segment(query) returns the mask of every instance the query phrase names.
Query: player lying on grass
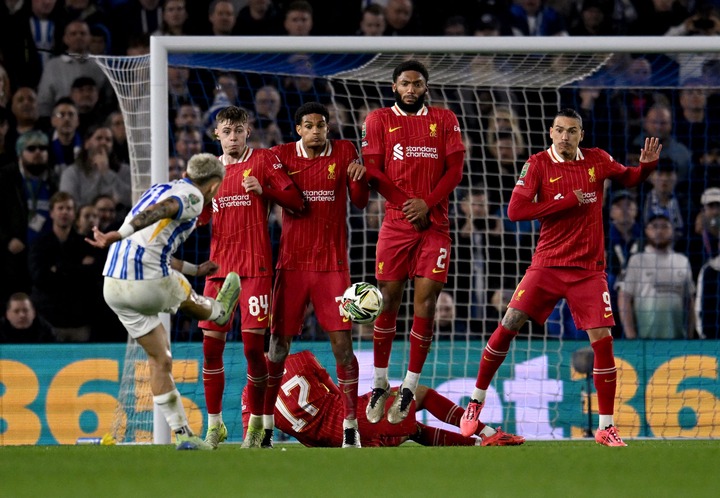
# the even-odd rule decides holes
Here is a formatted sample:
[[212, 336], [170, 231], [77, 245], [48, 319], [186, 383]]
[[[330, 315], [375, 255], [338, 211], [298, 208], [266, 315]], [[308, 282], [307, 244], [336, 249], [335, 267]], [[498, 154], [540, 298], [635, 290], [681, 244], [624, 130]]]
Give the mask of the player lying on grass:
[[[307, 350], [288, 355], [274, 414], [275, 426], [308, 447], [341, 447], [343, 443], [342, 422], [344, 415], [342, 398], [343, 394], [313, 354]], [[458, 427], [463, 409], [431, 388], [421, 385], [416, 392], [407, 418], [399, 424], [391, 424], [385, 419], [375, 424], [370, 424], [365, 415], [365, 407], [369, 401], [371, 392], [359, 397], [358, 414], [358, 429], [364, 447], [398, 446], [409, 439], [426, 446], [507, 446], [524, 444], [525, 439], [481, 423], [476, 433], [477, 437], [465, 437], [457, 433], [426, 425], [416, 421], [415, 410], [426, 409], [438, 419]], [[246, 432], [250, 414], [247, 404], [248, 390], [244, 389], [242, 399], [243, 426]], [[398, 392], [395, 388], [386, 402], [386, 411], [391, 405]]]

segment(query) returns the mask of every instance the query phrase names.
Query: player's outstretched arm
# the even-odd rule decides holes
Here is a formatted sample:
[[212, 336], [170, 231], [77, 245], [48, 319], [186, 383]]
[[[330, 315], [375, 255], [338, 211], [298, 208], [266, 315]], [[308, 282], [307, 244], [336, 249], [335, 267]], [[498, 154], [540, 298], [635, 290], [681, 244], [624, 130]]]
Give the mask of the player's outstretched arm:
[[645, 181], [657, 166], [662, 148], [658, 138], [654, 137], [646, 137], [644, 146], [641, 150], [639, 162], [640, 162], [639, 168], [637, 167], [624, 168], [621, 174], [615, 178], [624, 186], [629, 187], [633, 187], [640, 184]]
[[179, 271], [185, 275], [202, 277], [216, 273], [219, 268], [219, 265], [213, 261], [206, 261], [198, 265], [172, 257], [170, 262], [171, 266], [174, 270]]
[[97, 227], [93, 227], [93, 239], [88, 238], [84, 239], [90, 244], [95, 247], [103, 249], [110, 246], [113, 243], [129, 236], [133, 233], [153, 224], [163, 219], [171, 219], [175, 217], [179, 211], [180, 207], [178, 200], [174, 198], [169, 198], [150, 206], [139, 213], [128, 222], [124, 224], [117, 231], [113, 231], [103, 234]]

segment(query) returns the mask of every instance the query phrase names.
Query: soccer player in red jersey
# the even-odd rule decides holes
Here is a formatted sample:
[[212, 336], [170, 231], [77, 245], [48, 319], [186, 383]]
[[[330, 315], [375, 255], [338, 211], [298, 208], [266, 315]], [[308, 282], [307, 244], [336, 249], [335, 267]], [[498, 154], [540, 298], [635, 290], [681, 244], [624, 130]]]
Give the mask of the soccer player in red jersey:
[[[277, 428], [309, 447], [341, 447], [344, 441], [342, 422], [344, 416], [343, 393], [316, 358], [310, 351], [301, 351], [287, 357], [278, 397], [274, 410], [274, 416]], [[358, 421], [360, 437], [365, 447], [398, 446], [409, 439], [427, 446], [508, 446], [524, 444], [524, 438], [481, 424], [477, 431], [477, 437], [466, 437], [456, 433], [417, 422], [415, 415], [416, 410], [426, 409], [438, 419], [458, 427], [463, 409], [433, 389], [420, 385], [416, 392], [416, 399], [411, 405], [409, 416], [401, 424], [391, 424], [385, 421], [372, 425], [366, 419], [363, 408], [369, 401], [371, 392], [359, 397]], [[249, 413], [246, 405], [247, 393], [244, 389], [242, 413], [244, 428], [248, 425]], [[392, 403], [388, 399], [386, 409]], [[392, 396], [398, 391], [392, 390]]]
[[599, 404], [599, 426], [595, 441], [606, 446], [626, 446], [617, 432], [613, 419], [617, 372], [613, 352], [613, 340], [610, 329], [614, 324], [613, 314], [605, 271], [605, 257], [602, 213], [604, 182], [609, 178], [629, 187], [641, 184], [656, 167], [662, 147], [657, 137], [648, 137], [640, 154], [640, 167], [625, 167], [601, 149], [578, 147], [584, 135], [581, 116], [572, 109], [563, 109], [556, 115], [550, 129], [551, 147], [530, 157], [523, 167], [509, 202], [508, 216], [513, 221], [540, 219], [541, 223], [540, 237], [531, 264], [515, 291], [500, 324], [491, 336], [482, 354], [475, 388], [461, 422], [461, 432], [466, 435], [474, 432], [489, 384], [507, 355], [512, 340], [526, 321], [531, 318], [541, 324], [545, 322], [559, 299], [566, 298], [577, 328], [587, 331], [594, 354], [593, 377]]
[[288, 169], [288, 173], [303, 193], [306, 204], [304, 212], [298, 216], [284, 212], [273, 300], [273, 314], [268, 362], [269, 378], [264, 411], [264, 423], [266, 438], [271, 437], [274, 424], [272, 416], [292, 338], [300, 332], [307, 304], [312, 303], [320, 326], [328, 332], [336, 362], [337, 376], [343, 394], [345, 447], [360, 447], [356, 416], [359, 367], [352, 348], [351, 322], [340, 313], [339, 300], [350, 283], [347, 246], [347, 196], [349, 192], [351, 202], [359, 209], [366, 207], [369, 197], [369, 188], [365, 178], [365, 167], [360, 164], [355, 146], [349, 140], [328, 140], [329, 113], [325, 106], [314, 101], [301, 106], [295, 113], [296, 132], [301, 137], [299, 141], [276, 146], [272, 149]]
[[433, 338], [433, 322], [437, 298], [447, 280], [451, 243], [448, 218], [448, 197], [461, 180], [464, 161], [464, 147], [457, 117], [452, 111], [424, 105], [428, 90], [428, 71], [421, 62], [410, 60], [401, 63], [394, 69], [392, 86], [396, 103], [392, 107], [375, 110], [368, 115], [363, 128], [362, 151], [371, 184], [386, 200], [386, 214], [381, 226], [376, 252], [376, 276], [384, 301], [384, 309], [374, 324], [374, 369], [373, 394], [367, 410], [367, 419], [374, 423], [384, 417], [383, 407], [389, 395], [388, 367], [396, 326], [397, 317], [406, 281], [412, 278], [414, 286], [413, 322], [410, 337], [410, 355], [408, 369], [397, 397], [387, 416], [390, 423], [400, 423], [407, 415]]
[[[268, 375], [264, 352], [264, 333], [269, 324], [272, 282], [272, 258], [268, 227], [268, 214], [271, 203], [276, 202], [289, 210], [300, 211], [303, 207], [302, 195], [293, 183], [277, 156], [269, 150], [249, 148], [246, 143], [250, 132], [248, 112], [241, 108], [231, 105], [218, 113], [215, 134], [219, 139], [223, 152], [219, 159], [226, 167], [226, 175], [210, 206], [203, 213], [202, 221], [212, 220], [211, 258], [219, 264], [218, 272], [206, 278], [205, 296], [215, 297], [228, 272], [234, 271], [240, 275], [242, 288], [239, 303], [241, 319], [241, 332], [245, 356], [248, 363], [247, 380], [250, 387], [249, 405], [251, 410], [250, 431], [242, 446], [259, 447], [263, 437], [262, 416]], [[203, 380], [208, 411], [208, 428], [205, 440], [215, 447], [227, 437], [227, 430], [222, 420], [222, 398], [225, 381], [223, 355], [227, 333], [234, 324], [231, 319], [222, 327], [210, 321], [200, 321], [199, 326], [203, 331]]]

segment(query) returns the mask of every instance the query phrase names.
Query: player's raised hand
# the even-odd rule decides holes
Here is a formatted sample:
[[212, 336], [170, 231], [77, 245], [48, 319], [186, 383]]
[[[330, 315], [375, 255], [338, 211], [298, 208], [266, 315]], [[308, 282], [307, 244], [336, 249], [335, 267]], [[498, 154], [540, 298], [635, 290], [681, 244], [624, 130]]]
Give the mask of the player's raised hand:
[[659, 159], [662, 148], [659, 138], [655, 137], [646, 137], [644, 147], [641, 151], [639, 161], [644, 163], [651, 162], [655, 161]]
[[99, 230], [97, 226], [92, 227], [93, 234], [93, 238], [86, 237], [84, 240], [94, 247], [104, 249], [108, 247], [113, 243], [117, 241], [122, 239], [120, 233], [116, 231], [112, 231], [105, 233]]
[[347, 172], [348, 178], [354, 181], [359, 180], [365, 176], [366, 172], [366, 168], [362, 164], [357, 161], [353, 161], [348, 165]]
[[254, 193], [258, 195], [262, 195], [263, 190], [261, 185], [257, 178], [253, 176], [248, 176], [243, 179], [242, 184], [246, 192], [250, 193]]

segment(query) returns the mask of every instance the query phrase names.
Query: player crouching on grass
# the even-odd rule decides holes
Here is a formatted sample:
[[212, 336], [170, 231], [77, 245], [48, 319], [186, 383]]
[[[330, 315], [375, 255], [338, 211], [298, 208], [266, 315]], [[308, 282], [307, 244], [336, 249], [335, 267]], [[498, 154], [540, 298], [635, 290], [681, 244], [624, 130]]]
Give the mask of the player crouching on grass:
[[167, 312], [175, 313], [179, 310], [193, 318], [224, 324], [228, 321], [237, 302], [240, 290], [239, 276], [233, 273], [228, 275], [216, 299], [211, 299], [196, 295], [184, 274], [202, 276], [216, 272], [219, 266], [211, 260], [195, 265], [170, 257], [194, 229], [203, 206], [211, 202], [225, 175], [225, 166], [212, 154], [198, 154], [189, 159], [185, 179], [153, 185], [134, 206], [118, 230], [105, 233], [93, 226], [94, 239], [85, 238], [92, 246], [103, 249], [110, 246], [104, 270], [104, 298], [133, 338], [143, 347], [149, 358], [151, 391], [154, 399], [175, 435], [178, 450], [212, 450], [212, 447], [191, 431], [172, 373], [172, 358], [169, 338], [158, 314]]

